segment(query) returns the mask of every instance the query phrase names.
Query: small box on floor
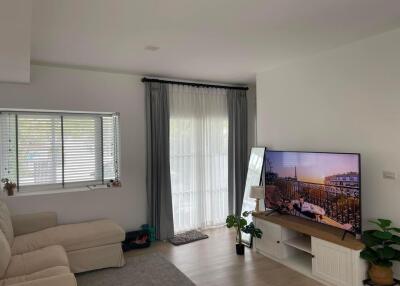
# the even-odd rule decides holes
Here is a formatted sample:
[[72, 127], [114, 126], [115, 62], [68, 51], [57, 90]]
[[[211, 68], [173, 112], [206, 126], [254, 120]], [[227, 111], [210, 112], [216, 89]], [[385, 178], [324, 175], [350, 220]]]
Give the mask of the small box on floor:
[[151, 244], [150, 235], [148, 231], [146, 230], [140, 230], [136, 231], [126, 232], [126, 237], [122, 244], [123, 251], [127, 251], [135, 249], [139, 249], [149, 247]]

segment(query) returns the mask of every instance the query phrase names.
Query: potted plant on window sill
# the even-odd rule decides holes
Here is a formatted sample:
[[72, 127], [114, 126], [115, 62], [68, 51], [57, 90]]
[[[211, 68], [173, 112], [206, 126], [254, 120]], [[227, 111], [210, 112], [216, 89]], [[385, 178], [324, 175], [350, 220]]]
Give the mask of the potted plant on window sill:
[[9, 196], [13, 196], [15, 191], [16, 185], [16, 184], [7, 178], [0, 179], [2, 180], [0, 181], [4, 184], [3, 187], [4, 190], [7, 191], [7, 195]]
[[244, 255], [244, 245], [242, 242], [242, 230], [245, 234], [246, 233], [251, 235], [251, 237], [261, 238], [263, 234], [261, 230], [255, 227], [254, 223], [252, 222], [248, 224], [246, 219], [245, 218], [251, 213], [246, 211], [247, 212], [243, 212], [242, 216], [230, 215], [227, 216], [226, 220], [226, 224], [227, 228], [232, 228], [233, 226], [236, 230], [236, 251], [237, 255]]
[[369, 221], [375, 224], [380, 228], [377, 230], [368, 230], [363, 232], [362, 239], [366, 246], [366, 247], [360, 254], [361, 258], [369, 262], [370, 266], [368, 272], [369, 276], [373, 283], [384, 286], [394, 284], [392, 266], [394, 261], [400, 261], [400, 251], [394, 248], [395, 245], [400, 245], [400, 237], [395, 233], [400, 233], [400, 228], [392, 227], [392, 221], [385, 219], [379, 219], [376, 221]]

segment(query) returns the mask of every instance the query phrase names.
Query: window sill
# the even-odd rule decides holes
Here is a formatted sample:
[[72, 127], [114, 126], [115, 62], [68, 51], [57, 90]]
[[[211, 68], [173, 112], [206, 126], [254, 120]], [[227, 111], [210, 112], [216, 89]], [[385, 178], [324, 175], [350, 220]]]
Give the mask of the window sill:
[[48, 190], [45, 191], [17, 192], [12, 196], [7, 196], [6, 193], [1, 194], [0, 198], [1, 197], [8, 198], [13, 198], [31, 196], [44, 195], [63, 194], [67, 193], [84, 192], [91, 192], [98, 191], [111, 190], [118, 189], [122, 188], [120, 186], [116, 187], [108, 187], [105, 185], [100, 185], [102, 186], [90, 187], [68, 188], [69, 189]]

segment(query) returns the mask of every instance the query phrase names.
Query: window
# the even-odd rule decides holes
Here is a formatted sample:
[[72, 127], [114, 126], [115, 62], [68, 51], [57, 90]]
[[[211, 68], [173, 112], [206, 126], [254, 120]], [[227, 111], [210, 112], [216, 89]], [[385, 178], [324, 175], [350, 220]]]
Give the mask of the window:
[[22, 192], [40, 190], [79, 187], [98, 184], [103, 184], [112, 180], [119, 180], [119, 114], [88, 114], [68, 112], [43, 112], [21, 111], [0, 111], [0, 172], [1, 178], [8, 178], [17, 183], [18, 190]]

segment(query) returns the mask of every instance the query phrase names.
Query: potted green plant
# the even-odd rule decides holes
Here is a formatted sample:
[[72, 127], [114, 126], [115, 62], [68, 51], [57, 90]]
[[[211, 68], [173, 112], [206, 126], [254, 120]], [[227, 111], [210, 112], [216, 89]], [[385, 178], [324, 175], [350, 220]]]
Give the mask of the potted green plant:
[[16, 184], [7, 178], [0, 179], [3, 184], [3, 188], [6, 192], [7, 191], [8, 196], [12, 196], [14, 195], [14, 191], [16, 187]]
[[228, 215], [226, 219], [226, 224], [227, 228], [232, 228], [233, 226], [236, 230], [237, 235], [236, 236], [236, 253], [239, 255], [244, 255], [244, 246], [242, 242], [242, 232], [246, 233], [251, 235], [251, 237], [261, 238], [263, 233], [260, 229], [255, 227], [254, 223], [252, 221], [249, 225], [246, 220], [245, 217], [249, 217], [250, 212], [246, 211], [240, 216], [232, 215]]
[[377, 219], [377, 221], [369, 221], [372, 223], [377, 225], [379, 229], [373, 230], [368, 230], [363, 232], [362, 239], [366, 247], [360, 254], [361, 258], [369, 262], [370, 266], [368, 272], [370, 278], [375, 284], [384, 286], [389, 285], [393, 285], [393, 271], [392, 269], [393, 261], [400, 261], [400, 251], [392, 246], [400, 245], [400, 237], [395, 234], [400, 233], [400, 228], [392, 227], [392, 221], [385, 219]]

